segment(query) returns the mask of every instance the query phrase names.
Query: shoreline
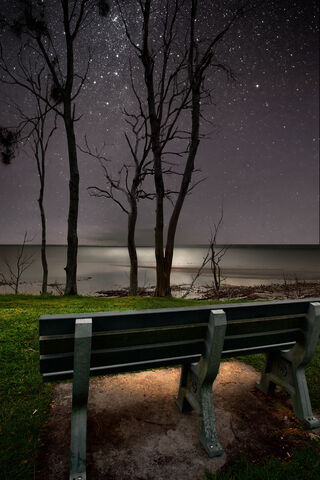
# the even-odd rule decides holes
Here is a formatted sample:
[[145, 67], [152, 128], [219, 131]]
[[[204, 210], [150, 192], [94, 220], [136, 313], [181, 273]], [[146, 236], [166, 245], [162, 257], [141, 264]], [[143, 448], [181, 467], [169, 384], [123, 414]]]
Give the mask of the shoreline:
[[[262, 284], [258, 285], [248, 286], [222, 284], [218, 293], [211, 285], [196, 286], [188, 292], [190, 286], [186, 284], [178, 285], [172, 285], [171, 290], [172, 296], [176, 298], [183, 298], [199, 300], [204, 300], [217, 299], [221, 301], [240, 300], [276, 300], [315, 297], [320, 297], [320, 281], [313, 282], [301, 281], [297, 280], [293, 282], [274, 283], [267, 285]], [[101, 290], [96, 292], [96, 295], [102, 297], [124, 297], [129, 296], [129, 289], [125, 288], [124, 289], [108, 290]], [[155, 288], [155, 286], [138, 289], [138, 296], [152, 296]]]
[[[320, 297], [320, 280], [302, 280], [285, 277], [282, 282], [260, 283], [258, 282], [252, 285], [231, 284], [223, 281], [218, 292], [211, 283], [196, 285], [190, 288], [190, 283], [174, 284], [171, 287], [171, 296], [174, 298], [183, 298], [197, 300], [216, 300], [228, 302], [232, 300], [279, 300], [318, 297]], [[121, 298], [129, 296], [129, 287], [118, 287], [106, 289], [92, 290], [89, 292], [79, 292], [79, 296], [90, 297], [94, 297]], [[63, 296], [64, 290], [64, 283], [54, 282], [47, 284], [51, 291], [47, 293], [56, 296]], [[25, 291], [29, 288], [23, 288], [18, 293], [32, 295], [39, 294], [41, 282], [22, 282], [19, 286], [24, 287], [28, 285], [37, 286], [37, 292]], [[155, 285], [138, 288], [138, 297], [150, 296], [154, 296]], [[0, 282], [0, 287], [9, 286], [5, 282]], [[0, 293], [5, 295], [12, 292], [10, 289], [8, 292], [2, 291]], [[78, 280], [88, 280], [93, 277], [86, 277]]]

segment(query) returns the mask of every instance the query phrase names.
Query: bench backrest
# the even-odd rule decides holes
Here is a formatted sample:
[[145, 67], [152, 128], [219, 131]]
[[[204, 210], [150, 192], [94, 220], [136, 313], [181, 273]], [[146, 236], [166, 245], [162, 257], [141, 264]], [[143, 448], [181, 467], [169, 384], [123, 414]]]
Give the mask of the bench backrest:
[[210, 311], [223, 309], [227, 319], [227, 328], [223, 348], [222, 357], [231, 357], [279, 349], [284, 350], [292, 348], [296, 342], [303, 342], [306, 326], [306, 316], [310, 302], [319, 302], [320, 298], [285, 301], [210, 305], [191, 307], [121, 312], [112, 312], [41, 316], [39, 324], [40, 340], [40, 371], [45, 381], [73, 378], [73, 359], [75, 320], [81, 318], [92, 318], [92, 342], [90, 375], [99, 375], [188, 363], [197, 362], [205, 351], [205, 345]]

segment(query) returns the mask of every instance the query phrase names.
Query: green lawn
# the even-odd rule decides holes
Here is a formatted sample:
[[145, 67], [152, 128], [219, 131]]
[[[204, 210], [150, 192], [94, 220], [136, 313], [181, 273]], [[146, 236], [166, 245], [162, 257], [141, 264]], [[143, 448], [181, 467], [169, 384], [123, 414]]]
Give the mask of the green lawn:
[[[121, 310], [173, 307], [215, 303], [208, 301], [204, 302], [176, 299], [163, 299], [148, 297], [105, 298], [89, 297], [80, 297], [70, 298], [49, 296], [44, 298], [39, 296], [13, 295], [0, 295], [0, 367], [1, 371], [0, 382], [0, 480], [30, 480], [34, 478], [36, 454], [39, 446], [39, 432], [48, 416], [52, 394], [52, 386], [43, 383], [39, 373], [38, 328], [39, 316], [43, 314]], [[311, 445], [307, 452], [301, 452], [289, 463], [283, 466], [275, 462], [269, 462], [263, 467], [252, 466], [244, 459], [239, 460], [235, 467], [222, 476], [208, 476], [208, 478], [226, 480], [248, 479], [317, 478], [313, 476], [296, 476], [303, 462], [307, 461], [310, 469], [315, 473], [320, 464], [319, 444], [315, 448]], [[320, 343], [316, 355], [307, 370], [311, 399], [314, 409], [320, 410]], [[262, 368], [263, 356], [251, 356], [244, 360], [257, 368]]]

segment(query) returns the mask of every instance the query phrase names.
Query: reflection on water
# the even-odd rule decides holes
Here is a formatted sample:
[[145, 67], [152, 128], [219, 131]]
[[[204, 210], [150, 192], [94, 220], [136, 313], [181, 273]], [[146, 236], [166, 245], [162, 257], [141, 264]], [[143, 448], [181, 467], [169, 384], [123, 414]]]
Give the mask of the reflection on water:
[[[223, 273], [227, 283], [237, 285], [269, 284], [275, 282], [282, 282], [284, 277], [293, 279], [296, 275], [300, 280], [315, 280], [320, 279], [320, 248], [316, 246], [230, 246], [221, 262]], [[97, 291], [127, 287], [129, 283], [129, 259], [127, 249], [123, 247], [93, 247], [85, 246], [79, 248], [78, 264], [79, 294], [93, 294]], [[206, 248], [198, 247], [176, 247], [173, 261], [172, 284], [190, 284], [200, 265], [206, 253]], [[34, 263], [24, 274], [23, 279], [26, 283], [21, 285], [21, 292], [39, 293], [41, 286], [41, 269], [40, 246], [26, 246], [26, 254], [34, 253]], [[66, 247], [62, 246], [48, 246], [49, 283], [64, 283], [65, 279]], [[155, 285], [155, 266], [154, 249], [150, 247], [138, 247], [139, 275], [139, 287]], [[6, 273], [5, 258], [12, 266], [16, 258], [17, 246], [0, 246], [0, 272]], [[209, 270], [205, 270], [196, 283], [202, 285], [210, 283], [211, 279]], [[0, 289], [2, 293], [11, 291], [3, 285]]]

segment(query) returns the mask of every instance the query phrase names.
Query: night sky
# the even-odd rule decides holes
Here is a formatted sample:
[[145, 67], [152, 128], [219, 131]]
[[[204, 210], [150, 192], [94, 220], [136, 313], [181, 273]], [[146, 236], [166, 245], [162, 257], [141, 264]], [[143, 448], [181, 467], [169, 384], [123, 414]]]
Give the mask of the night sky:
[[[314, 244], [319, 242], [319, 142], [318, 1], [270, 0], [233, 26], [219, 52], [220, 57], [231, 66], [236, 76], [236, 81], [230, 81], [222, 74], [208, 72], [208, 81], [213, 90], [213, 103], [204, 110], [212, 125], [203, 125], [203, 131], [210, 131], [210, 137], [201, 141], [196, 163], [205, 179], [187, 199], [183, 209], [176, 239], [176, 244], [206, 244], [210, 234], [210, 225], [218, 219], [222, 202], [224, 206], [224, 222], [218, 239], [220, 243]], [[133, 52], [127, 41], [120, 17], [113, 5], [108, 19], [95, 17], [89, 31], [84, 31], [78, 46], [77, 56], [80, 62], [86, 58], [87, 45], [91, 46], [93, 57], [86, 85], [78, 101], [77, 111], [84, 115], [77, 125], [77, 142], [83, 147], [85, 134], [90, 144], [99, 147], [105, 142], [105, 151], [116, 172], [122, 162], [130, 162], [130, 155], [124, 140], [123, 108], [135, 109], [128, 74], [128, 59]], [[40, 243], [40, 219], [37, 202], [39, 183], [34, 159], [25, 146], [9, 166], [0, 164], [0, 244], [20, 243], [26, 229], [35, 243]], [[88, 196], [87, 187], [93, 185], [103, 187], [103, 177], [99, 163], [79, 151], [80, 186], [79, 245], [126, 245], [126, 217], [111, 201]], [[59, 128], [52, 142], [47, 161], [47, 179], [45, 201], [49, 244], [66, 244], [68, 197], [68, 166], [64, 128], [60, 119]], [[14, 109], [10, 104], [11, 97], [24, 108], [32, 108], [31, 100], [24, 91], [0, 84], [0, 125], [11, 126], [15, 121]], [[217, 10], [211, 7], [211, 1], [202, 0], [198, 26], [200, 35], [208, 38], [215, 32], [232, 1], [216, 2]], [[141, 201], [137, 229], [137, 244], [153, 245], [155, 204], [152, 200]], [[63, 33], [56, 14], [52, 10], [59, 2], [50, 2], [52, 25], [59, 52], [63, 52]], [[12, 37], [0, 36], [6, 55], [14, 66], [16, 47]], [[132, 10], [130, 21], [138, 43], [141, 21]], [[133, 56], [135, 82], [142, 84], [142, 72]], [[0, 1], [4, 13], [16, 2]], [[164, 14], [160, 7], [156, 18]], [[155, 26], [153, 36], [159, 35]]]

